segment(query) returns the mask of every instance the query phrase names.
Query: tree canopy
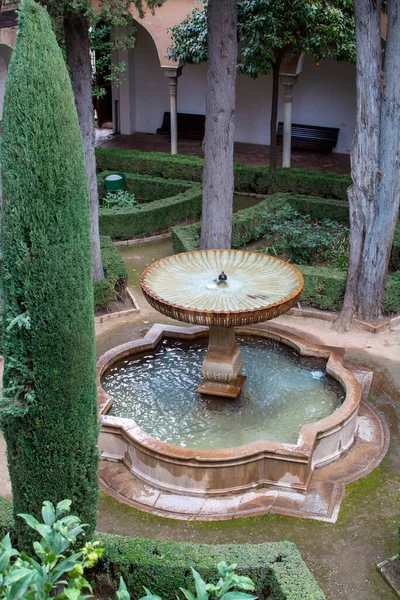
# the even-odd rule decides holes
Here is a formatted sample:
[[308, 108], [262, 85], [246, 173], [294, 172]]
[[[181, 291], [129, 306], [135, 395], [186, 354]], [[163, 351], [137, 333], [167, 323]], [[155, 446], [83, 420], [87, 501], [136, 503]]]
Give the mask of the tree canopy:
[[[329, 57], [341, 61], [356, 62], [355, 32], [354, 19], [351, 0], [238, 0], [237, 9], [239, 51], [238, 58], [238, 69], [253, 78], [273, 72], [272, 100], [270, 126], [270, 166], [273, 171], [276, 167], [276, 128], [279, 85], [279, 72], [282, 61], [287, 54], [298, 54], [302, 52], [315, 57], [316, 61]], [[207, 40], [207, 2], [203, 9], [195, 8], [185, 20], [170, 30], [173, 42], [169, 49], [169, 58], [184, 64], [198, 64], [207, 60], [208, 55]]]
[[[252, 77], [268, 74], [280, 51], [287, 52], [304, 52], [315, 57], [317, 61], [328, 58], [355, 63], [356, 54], [354, 17], [352, 7], [352, 0], [321, 0], [317, 2], [310, 0], [238, 0], [238, 38], [240, 45], [238, 68]], [[207, 3], [201, 8], [194, 8], [185, 20], [170, 29], [173, 42], [169, 49], [170, 58], [183, 64], [198, 64], [207, 60], [207, 23], [206, 19]]]

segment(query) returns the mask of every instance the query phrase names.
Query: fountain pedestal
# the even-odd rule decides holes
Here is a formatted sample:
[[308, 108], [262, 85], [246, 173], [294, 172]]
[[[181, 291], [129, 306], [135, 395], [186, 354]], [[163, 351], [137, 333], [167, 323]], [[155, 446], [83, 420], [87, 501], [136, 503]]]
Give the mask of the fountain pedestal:
[[209, 346], [202, 365], [202, 375], [204, 379], [201, 384], [197, 389], [197, 392], [210, 395], [234, 398], [238, 395], [245, 381], [246, 377], [239, 374], [243, 365], [241, 354], [236, 343], [234, 329], [229, 327], [220, 327], [210, 326], [209, 331]]

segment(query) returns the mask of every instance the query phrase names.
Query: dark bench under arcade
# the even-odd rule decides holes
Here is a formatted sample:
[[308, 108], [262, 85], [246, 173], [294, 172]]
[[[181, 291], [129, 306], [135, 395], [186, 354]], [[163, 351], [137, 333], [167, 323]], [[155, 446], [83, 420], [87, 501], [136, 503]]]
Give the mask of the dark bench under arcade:
[[[182, 138], [203, 139], [205, 130], [205, 115], [195, 114], [177, 113], [177, 122], [178, 136]], [[155, 132], [158, 134], [165, 134], [170, 136], [171, 122], [171, 112], [164, 112], [163, 121], [161, 127]]]
[[[310, 152], [327, 153], [331, 152], [336, 145], [338, 139], [339, 129], [337, 128], [298, 124], [292, 123], [292, 130], [291, 145], [292, 149], [305, 150]], [[278, 146], [282, 146], [283, 142], [283, 122], [278, 122], [277, 139]]]

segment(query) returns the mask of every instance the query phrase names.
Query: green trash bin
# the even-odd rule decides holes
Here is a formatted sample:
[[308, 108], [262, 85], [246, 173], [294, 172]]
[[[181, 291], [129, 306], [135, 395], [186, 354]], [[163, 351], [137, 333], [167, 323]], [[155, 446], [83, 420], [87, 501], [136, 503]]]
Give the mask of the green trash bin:
[[122, 190], [126, 188], [126, 177], [124, 173], [119, 173], [110, 173], [103, 177], [104, 187], [107, 192], [110, 192]]

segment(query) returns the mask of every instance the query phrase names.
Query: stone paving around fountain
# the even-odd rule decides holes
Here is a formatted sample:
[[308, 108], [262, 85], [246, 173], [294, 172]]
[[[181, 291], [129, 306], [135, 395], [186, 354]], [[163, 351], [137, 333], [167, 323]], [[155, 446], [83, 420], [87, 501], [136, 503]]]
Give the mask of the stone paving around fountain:
[[[249, 519], [235, 519], [209, 523], [172, 520], [151, 515], [120, 503], [104, 493], [100, 493], [98, 528], [102, 531], [167, 540], [177, 540], [210, 543], [254, 543], [287, 539], [295, 542], [326, 596], [328, 600], [394, 600], [396, 597], [376, 570], [376, 564], [394, 555], [397, 549], [397, 523], [399, 516], [400, 459], [400, 327], [374, 334], [359, 330], [343, 334], [332, 331], [330, 322], [287, 315], [272, 322], [295, 333], [300, 333], [308, 340], [345, 349], [345, 359], [348, 364], [375, 369], [372, 391], [373, 409], [383, 416], [390, 429], [390, 441], [388, 453], [380, 465], [364, 478], [346, 486], [341, 507], [335, 523], [270, 514]], [[157, 242], [121, 247], [128, 267], [131, 287], [141, 311], [130, 317], [105, 322], [96, 326], [99, 356], [112, 347], [144, 335], [154, 322], [177, 323], [166, 317], [161, 316], [148, 306], [139, 290], [138, 279], [145, 266], [171, 252], [170, 239], [164, 238]], [[0, 495], [10, 498], [11, 493], [7, 470], [4, 442], [0, 439]], [[113, 466], [117, 478], [120, 465]], [[340, 487], [340, 474], [336, 473]]]

